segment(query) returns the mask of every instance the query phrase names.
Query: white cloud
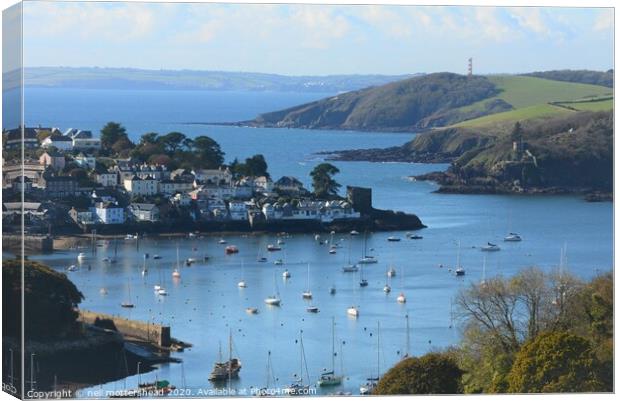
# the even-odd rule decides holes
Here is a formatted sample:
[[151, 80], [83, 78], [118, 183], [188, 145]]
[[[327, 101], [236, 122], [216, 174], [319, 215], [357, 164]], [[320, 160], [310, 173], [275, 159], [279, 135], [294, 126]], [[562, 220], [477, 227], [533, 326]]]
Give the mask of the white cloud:
[[89, 2], [85, 3], [68, 3], [35, 2], [25, 3], [24, 12], [24, 31], [27, 35], [37, 37], [44, 37], [69, 35], [83, 39], [103, 39], [115, 41], [125, 41], [145, 37], [152, 33], [158, 24], [154, 9], [143, 3], [128, 3], [110, 4]]
[[594, 31], [602, 31], [613, 30], [614, 24], [614, 15], [612, 9], [606, 9], [600, 11], [597, 17], [594, 22], [593, 27]]

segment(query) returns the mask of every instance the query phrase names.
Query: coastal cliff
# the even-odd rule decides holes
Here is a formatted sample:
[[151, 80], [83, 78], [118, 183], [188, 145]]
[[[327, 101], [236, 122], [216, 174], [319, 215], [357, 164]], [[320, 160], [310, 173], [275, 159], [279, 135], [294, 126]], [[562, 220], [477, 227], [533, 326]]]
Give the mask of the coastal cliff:
[[529, 120], [519, 124], [508, 123], [482, 127], [456, 127], [424, 133], [398, 148], [343, 151], [327, 155], [330, 159], [356, 161], [386, 161], [440, 163], [452, 163], [447, 171], [432, 173], [414, 178], [420, 180], [432, 180], [441, 184], [438, 192], [449, 193], [570, 193], [603, 194], [594, 196], [593, 200], [606, 199], [613, 188], [613, 112], [578, 112], [563, 117]]
[[500, 99], [493, 99], [487, 102], [482, 102], [481, 106], [467, 110], [461, 108], [497, 95], [501, 91], [490, 80], [482, 76], [466, 76], [450, 73], [435, 73], [342, 94], [282, 110], [262, 114], [253, 120], [240, 122], [236, 124], [250, 126], [319, 129], [335, 129], [377, 131], [411, 131], [452, 124], [469, 119], [512, 109], [511, 105]]

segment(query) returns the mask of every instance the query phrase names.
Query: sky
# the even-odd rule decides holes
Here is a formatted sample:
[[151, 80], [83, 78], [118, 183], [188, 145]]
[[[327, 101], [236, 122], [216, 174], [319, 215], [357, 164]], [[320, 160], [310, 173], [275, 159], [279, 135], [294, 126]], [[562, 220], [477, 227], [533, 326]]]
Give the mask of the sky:
[[125, 67], [152, 69], [184, 69], [259, 72], [293, 75], [364, 74], [397, 74], [445, 71], [466, 73], [468, 57], [474, 57], [474, 73], [515, 73], [555, 69], [585, 69], [606, 70], [613, 67], [613, 10], [609, 8], [574, 8], [427, 6], [284, 5], [179, 3], [157, 3], [47, 2], [32, 1], [24, 3], [24, 66]]

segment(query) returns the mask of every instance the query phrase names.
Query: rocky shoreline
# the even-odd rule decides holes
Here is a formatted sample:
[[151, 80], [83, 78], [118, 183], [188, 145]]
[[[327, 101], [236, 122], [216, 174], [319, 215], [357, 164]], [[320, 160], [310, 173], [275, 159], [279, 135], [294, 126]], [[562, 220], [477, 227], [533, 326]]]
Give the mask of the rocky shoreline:
[[577, 187], [573, 188], [553, 186], [549, 187], [521, 187], [512, 183], [501, 182], [491, 177], [476, 178], [475, 182], [465, 182], [449, 172], [432, 172], [426, 174], [408, 177], [414, 181], [431, 181], [436, 183], [440, 186], [434, 193], [451, 194], [490, 194], [513, 195], [576, 195], [583, 196], [584, 200], [588, 202], [613, 202], [613, 193], [586, 188]]

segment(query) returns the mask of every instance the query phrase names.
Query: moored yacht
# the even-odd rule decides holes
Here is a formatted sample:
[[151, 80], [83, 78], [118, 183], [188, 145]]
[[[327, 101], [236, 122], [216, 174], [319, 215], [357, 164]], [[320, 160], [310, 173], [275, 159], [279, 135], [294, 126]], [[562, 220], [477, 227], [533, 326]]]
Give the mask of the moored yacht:
[[354, 317], [358, 317], [359, 315], [359, 309], [355, 306], [349, 306], [351, 307], [347, 308], [347, 315]]
[[522, 241], [522, 239], [520, 235], [516, 233], [509, 233], [504, 239], [505, 242], [517, 242]]
[[492, 252], [501, 250], [500, 249], [500, 247], [496, 244], [489, 242], [487, 242], [487, 245], [481, 247], [481, 251]]

